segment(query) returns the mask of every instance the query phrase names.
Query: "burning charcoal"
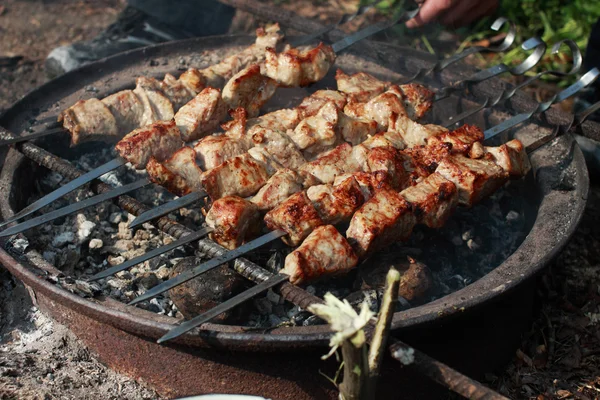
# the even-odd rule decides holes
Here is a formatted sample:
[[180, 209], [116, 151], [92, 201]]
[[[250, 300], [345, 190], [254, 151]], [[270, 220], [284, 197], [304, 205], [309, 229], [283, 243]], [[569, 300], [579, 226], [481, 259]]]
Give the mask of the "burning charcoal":
[[49, 263], [53, 265], [55, 265], [57, 254], [56, 252], [45, 250], [42, 255], [45, 260]]
[[[417, 262], [409, 256], [408, 261], [401, 263], [394, 263], [393, 266], [402, 273], [399, 295], [410, 301], [422, 296], [429, 288], [432, 284], [429, 268], [423, 264]], [[386, 257], [378, 257], [373, 259], [372, 263], [374, 267], [360, 269], [358, 278], [359, 286], [362, 291], [366, 291], [370, 289], [378, 290], [384, 287], [387, 273], [392, 265], [389, 260], [379, 260]]]
[[[225, 265], [216, 268], [172, 289], [168, 292], [170, 298], [185, 318], [192, 318], [216, 306], [244, 289], [244, 280]], [[171, 277], [174, 277], [185, 271], [191, 269], [199, 263], [195, 257], [189, 257], [183, 259], [174, 266], [171, 273]], [[234, 312], [240, 312], [240, 307], [229, 312], [221, 315], [214, 320], [216, 322], [222, 322], [232, 317]]]
[[62, 271], [67, 275], [72, 274], [74, 270], [80, 259], [81, 255], [79, 249], [79, 247], [75, 248], [70, 248], [70, 247], [63, 251], [58, 254], [57, 264], [58, 268]]
[[150, 272], [146, 272], [141, 275], [137, 280], [137, 284], [142, 287], [146, 290], [148, 290], [159, 284], [160, 282], [158, 278], [154, 273]]
[[269, 315], [272, 311], [273, 309], [273, 305], [267, 298], [263, 297], [262, 298], [258, 298], [253, 301], [254, 305], [258, 312], [263, 315]]
[[514, 222], [518, 220], [520, 216], [519, 213], [513, 210], [512, 210], [508, 212], [506, 216], [506, 220], [510, 223], [510, 222]]
[[432, 285], [432, 280], [431, 273], [428, 267], [423, 264], [412, 261], [408, 269], [402, 273], [400, 284], [399, 295], [410, 301], [422, 297], [429, 289]]

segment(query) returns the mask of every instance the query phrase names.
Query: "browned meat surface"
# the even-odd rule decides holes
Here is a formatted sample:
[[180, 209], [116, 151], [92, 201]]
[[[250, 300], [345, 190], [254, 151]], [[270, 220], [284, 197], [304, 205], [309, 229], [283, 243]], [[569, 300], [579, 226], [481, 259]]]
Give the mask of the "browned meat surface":
[[300, 50], [295, 48], [289, 49], [279, 54], [272, 48], [266, 49], [266, 60], [264, 64], [263, 73], [267, 76], [278, 82], [281, 86], [290, 87], [306, 86], [322, 79], [326, 74], [335, 61], [336, 55], [331, 47], [320, 43], [317, 47], [305, 50]]
[[273, 230], [280, 229], [288, 234], [281, 239], [290, 246], [298, 246], [315, 228], [324, 224], [317, 211], [304, 191], [293, 195], [285, 201], [265, 215], [264, 220], [268, 229]]
[[225, 196], [232, 195], [243, 197], [250, 196], [254, 194], [268, 181], [269, 175], [264, 164], [256, 160], [251, 155], [246, 153], [228, 160], [224, 163], [211, 170], [204, 172], [202, 179], [202, 185], [213, 201]]
[[158, 82], [160, 89], [171, 102], [173, 107], [174, 111], [178, 110], [188, 102], [194, 98], [196, 94], [200, 92], [203, 88], [197, 91], [190, 88], [181, 80], [179, 80], [172, 75], [167, 73], [162, 81]]
[[399, 85], [399, 89], [403, 93], [404, 101], [404, 105], [409, 118], [413, 120], [417, 120], [423, 117], [429, 110], [432, 107], [434, 94], [431, 90], [422, 85], [414, 83], [409, 83], [411, 84]]
[[351, 143], [352, 145], [356, 145], [366, 140], [370, 135], [374, 135], [377, 131], [377, 123], [374, 121], [355, 119], [348, 116], [343, 113], [339, 113], [336, 128], [337, 131], [344, 141]]
[[340, 222], [349, 220], [353, 214], [364, 202], [364, 197], [358, 183], [354, 178], [343, 180], [338, 186], [328, 185], [319, 185], [308, 188], [307, 195], [323, 221], [327, 224], [336, 224]]
[[251, 200], [251, 201], [257, 205], [260, 211], [267, 211], [272, 209], [294, 194], [303, 190], [304, 178], [293, 170], [289, 169], [281, 169], [275, 173]]
[[360, 165], [353, 157], [353, 147], [347, 143], [343, 143], [335, 148], [322, 154], [316, 159], [303, 165], [300, 170], [312, 175], [322, 183], [333, 183], [336, 177], [344, 174], [357, 172], [361, 171]]
[[332, 90], [319, 90], [305, 98], [297, 108], [303, 119], [317, 114], [322, 107], [329, 102], [333, 102], [338, 110], [341, 112], [346, 104], [346, 96], [342, 93]]
[[401, 140], [405, 143], [407, 147], [419, 146], [427, 144], [434, 137], [448, 131], [447, 129], [440, 126], [431, 124], [423, 125], [413, 121], [408, 118], [399, 118], [390, 124], [390, 132], [386, 136], [390, 141], [394, 141], [394, 131], [401, 136]]
[[178, 80], [192, 93], [195, 94], [199, 93], [207, 86], [205, 77], [203, 76], [201, 72], [194, 68], [191, 68], [181, 74]]
[[[336, 73], [336, 78], [338, 90], [346, 94], [352, 103], [365, 103], [389, 89], [392, 85], [390, 82], [382, 81], [367, 73], [361, 72], [349, 75], [338, 69]], [[409, 118], [415, 120], [420, 119], [432, 106], [434, 93], [422, 85], [411, 83], [412, 84], [399, 85], [398, 89], [401, 94], [406, 112]]]
[[255, 31], [257, 37], [254, 44], [245, 49], [241, 52], [228, 57], [219, 63], [199, 71], [207, 78], [209, 86], [220, 87], [224, 80], [228, 80], [234, 75], [249, 65], [258, 63], [264, 60], [265, 56], [265, 52], [267, 48], [276, 48], [278, 43], [283, 39], [283, 35], [278, 24], [274, 24], [264, 28], [259, 28]]
[[257, 117], [261, 108], [274, 94], [278, 84], [273, 80], [261, 74], [259, 65], [255, 64], [244, 69], [232, 77], [225, 86], [223, 90], [223, 99], [229, 108], [233, 108], [242, 107], [246, 109], [249, 117]]
[[87, 100], [80, 100], [72, 106], [60, 113], [58, 120], [63, 123], [63, 125], [71, 134], [71, 145], [76, 145], [83, 142], [91, 140], [96, 140], [100, 137], [111, 139], [112, 138], [117, 139], [119, 132], [117, 122], [107, 105], [95, 98]]
[[416, 222], [411, 205], [397, 192], [389, 188], [382, 188], [355, 213], [351, 220], [346, 236], [359, 257], [363, 258], [376, 251], [396, 241], [408, 239]]
[[307, 158], [311, 158], [325, 150], [330, 149], [340, 142], [340, 137], [337, 132], [336, 125], [338, 121], [338, 111], [334, 102], [329, 102], [322, 107], [316, 115], [303, 119], [293, 131], [288, 131], [288, 135], [298, 148], [303, 151]]
[[306, 162], [306, 161], [302, 153], [290, 139], [287, 135], [277, 130], [265, 128], [259, 128], [253, 129], [251, 138], [255, 146], [262, 148], [278, 163], [284, 167], [296, 170]]
[[441, 161], [436, 171], [445, 178], [455, 184], [458, 190], [460, 204], [469, 207], [478, 202], [496, 190], [504, 184], [508, 178], [508, 173], [492, 161], [481, 159], [471, 159], [461, 155], [453, 155]]
[[485, 151], [487, 155], [491, 156], [491, 160], [497, 164], [513, 178], [519, 178], [525, 176], [531, 168], [530, 162], [524, 147], [520, 141], [516, 139], [514, 139], [498, 147], [485, 147]]
[[364, 72], [360, 72], [350, 75], [346, 74], [341, 69], [337, 69], [335, 78], [337, 82], [338, 91], [345, 93], [354, 102], [363, 103], [384, 92], [391, 84], [390, 82], [381, 81], [369, 74]]
[[213, 169], [227, 160], [238, 155], [245, 153], [249, 149], [242, 142], [225, 135], [218, 135], [214, 136], [208, 136], [204, 138], [193, 147], [196, 152], [198, 164], [205, 170]]
[[159, 121], [149, 125], [136, 129], [127, 135], [116, 144], [115, 149], [119, 152], [120, 156], [124, 158], [129, 162], [137, 169], [144, 169], [151, 157], [155, 157], [157, 161], [161, 162], [170, 157], [173, 153], [181, 148], [184, 144], [180, 136], [179, 130], [173, 121]]
[[367, 160], [369, 169], [367, 171], [373, 172], [378, 171], [382, 171], [387, 172], [390, 177], [390, 182], [391, 187], [398, 190], [406, 186], [407, 186], [408, 175], [405, 169], [405, 159], [399, 151], [390, 147], [378, 147], [372, 149], [368, 152], [368, 156]]
[[445, 131], [433, 136], [427, 140], [427, 144], [433, 144], [437, 142], [441, 142], [450, 143], [452, 146], [452, 153], [459, 153], [464, 154], [468, 152], [473, 144], [484, 140], [484, 134], [479, 127], [466, 124], [452, 131]]
[[418, 184], [404, 190], [400, 193], [407, 201], [411, 203], [414, 209], [415, 215], [418, 221], [432, 228], [440, 228], [442, 227], [458, 205], [458, 193], [455, 185], [438, 173], [433, 173]]
[[294, 129], [301, 119], [298, 109], [281, 109], [263, 115], [256, 118], [249, 119], [247, 122], [247, 127], [249, 135], [252, 135], [254, 129], [265, 128], [283, 131], [287, 131], [289, 129]]
[[358, 119], [364, 119], [377, 122], [378, 130], [383, 131], [392, 130], [396, 130], [395, 125], [397, 119], [408, 119], [404, 105], [404, 101], [401, 92], [397, 86], [392, 86], [385, 92], [364, 103], [348, 103], [344, 109], [344, 112], [351, 117]]
[[290, 276], [290, 282], [294, 284], [303, 284], [314, 280], [345, 273], [355, 267], [358, 263], [358, 258], [345, 238], [332, 225], [324, 225], [316, 228], [304, 241], [301, 246], [288, 255], [285, 260], [285, 265], [282, 272]]
[[210, 235], [211, 239], [228, 249], [233, 249], [240, 246], [247, 240], [259, 232], [260, 225], [260, 217], [257, 206], [251, 202], [236, 196], [227, 196], [215, 201], [206, 216], [206, 224], [215, 230]]
[[417, 146], [403, 150], [402, 153], [406, 155], [405, 162], [405, 168], [409, 174], [411, 183], [409, 184], [415, 183], [420, 180], [421, 177], [426, 177], [435, 171], [441, 161], [449, 156], [452, 148], [451, 144], [442, 142], [438, 142], [433, 144], [425, 146]]
[[195, 151], [189, 147], [186, 146], [175, 152], [169, 159], [161, 163], [152, 156], [146, 167], [150, 180], [164, 187], [172, 193], [181, 196], [196, 191], [202, 191], [201, 181], [202, 171], [195, 162], [196, 156]]
[[142, 117], [144, 112], [142, 103], [132, 90], [124, 90], [109, 96], [101, 100], [108, 108], [115, 119], [117, 123], [118, 132], [129, 132], [136, 128], [141, 126]]
[[361, 192], [364, 201], [368, 201], [374, 194], [376, 192], [381, 189], [389, 186], [390, 176], [386, 173], [388, 172], [380, 171], [370, 173], [366, 172], [359, 172], [340, 176], [334, 181], [334, 186], [353, 185], [356, 183]]
[[206, 88], [179, 110], [174, 117], [175, 121], [181, 132], [183, 140], [187, 142], [199, 139], [207, 133], [214, 131], [226, 117], [227, 113], [227, 105], [222, 101], [220, 90], [212, 88]]
[[174, 115], [174, 111], [172, 103], [162, 92], [160, 83], [156, 80], [152, 78], [138, 77], [136, 80], [136, 89], [144, 92], [154, 112], [155, 118], [154, 120], [167, 121], [172, 119]]

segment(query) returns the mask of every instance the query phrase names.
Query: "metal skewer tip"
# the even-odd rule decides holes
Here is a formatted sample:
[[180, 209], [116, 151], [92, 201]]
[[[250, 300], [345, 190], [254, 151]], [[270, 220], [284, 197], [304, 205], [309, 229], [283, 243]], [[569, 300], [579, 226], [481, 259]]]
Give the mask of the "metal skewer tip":
[[166, 334], [157, 340], [159, 344], [169, 340], [171, 340], [187, 332], [200, 325], [209, 321], [217, 316], [263, 292], [288, 280], [290, 276], [283, 274], [278, 274], [269, 278], [263, 282], [232, 298], [226, 301], [206, 312], [188, 321], [182, 323], [177, 327], [172, 329]]
[[89, 281], [93, 281], [113, 275], [119, 272], [132, 267], [145, 261], [158, 256], [176, 248], [201, 238], [209, 234], [214, 229], [208, 227], [198, 231], [184, 236], [178, 240], [170, 243], [169, 244], [152, 250], [140, 256], [136, 257], [121, 264], [112, 267], [100, 272], [89, 278]]
[[44, 224], [64, 216], [69, 215], [78, 211], [111, 199], [140, 188], [151, 183], [146, 180], [141, 180], [131, 184], [122, 186], [113, 190], [87, 199], [53, 211], [21, 223], [0, 232], [0, 237], [5, 237], [13, 235]]
[[39, 132], [33, 133], [29, 133], [24, 135], [18, 136], [12, 138], [0, 140], [0, 146], [10, 145], [31, 140], [61, 132], [66, 132], [65, 128], [59, 127], [55, 128], [49, 129]]
[[233, 250], [229, 251], [222, 255], [214, 258], [190, 270], [186, 271], [175, 277], [156, 286], [128, 303], [128, 305], [133, 305], [152, 298], [170, 289], [186, 282], [204, 273], [241, 256], [244, 254], [286, 235], [285, 231], [275, 230], [264, 235]]
[[141, 214], [129, 224], [129, 228], [132, 229], [152, 220], [168, 214], [180, 208], [190, 205], [207, 196], [206, 192], [203, 191], [199, 192], [193, 192], [174, 200], [154, 208]]
[[127, 163], [127, 161], [121, 158], [112, 160], [97, 168], [84, 174], [38, 200], [25, 208], [10, 218], [0, 223], [0, 227], [4, 226], [10, 223], [27, 216], [33, 213], [89, 182]]

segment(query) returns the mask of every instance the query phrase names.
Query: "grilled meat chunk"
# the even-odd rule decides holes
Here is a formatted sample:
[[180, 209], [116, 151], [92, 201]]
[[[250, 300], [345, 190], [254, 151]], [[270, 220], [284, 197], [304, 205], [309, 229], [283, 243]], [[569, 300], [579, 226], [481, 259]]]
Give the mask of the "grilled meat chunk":
[[71, 133], [71, 145], [73, 146], [86, 141], [95, 140], [101, 135], [106, 140], [105, 138], [118, 138], [119, 131], [117, 121], [110, 111], [109, 107], [97, 99], [93, 98], [88, 100], [81, 100], [77, 102], [72, 106], [60, 113], [58, 121], [63, 122], [63, 126]]
[[159, 121], [135, 130], [128, 134], [116, 144], [115, 148], [121, 156], [129, 162], [137, 169], [144, 169], [152, 156], [158, 161], [161, 162], [170, 157], [173, 153], [181, 148], [184, 144], [181, 138], [179, 130], [173, 120], [169, 121]]
[[428, 145], [432, 145], [439, 142], [450, 143], [452, 146], [452, 153], [459, 153], [464, 154], [468, 152], [473, 144], [484, 140], [484, 134], [481, 129], [475, 126], [465, 124], [453, 131], [441, 131], [438, 133], [431, 136], [430, 138], [426, 139]]
[[269, 175], [265, 165], [255, 159], [250, 154], [246, 153], [230, 159], [224, 163], [214, 168], [203, 173], [202, 180], [202, 185], [213, 201], [225, 196], [234, 195], [245, 197], [253, 195], [267, 182]]
[[359, 172], [351, 174], [347, 174], [337, 177], [333, 186], [353, 185], [355, 181], [361, 192], [365, 202], [369, 200], [378, 190], [389, 186], [390, 177], [385, 171], [376, 171], [371, 173], [365, 172]]
[[197, 143], [194, 147], [199, 165], [205, 170], [208, 170], [216, 167], [231, 158], [242, 154], [248, 150], [248, 147], [242, 142], [225, 135], [218, 135], [214, 136], [207, 136]]
[[338, 186], [328, 185], [319, 185], [308, 188], [307, 195], [323, 221], [327, 224], [336, 224], [340, 222], [349, 220], [353, 214], [364, 202], [364, 197], [357, 181], [353, 178], [343, 180]]
[[190, 68], [182, 73], [177, 81], [180, 81], [193, 95], [192, 97], [201, 92], [207, 85], [206, 79], [204, 75], [198, 70], [194, 68]]
[[158, 82], [160, 89], [171, 102], [174, 112], [178, 110], [188, 102], [194, 98], [204, 87], [203, 86], [198, 90], [193, 89], [187, 85], [183, 81], [176, 78], [172, 74], [167, 73], [162, 81]]
[[377, 130], [377, 123], [374, 121], [354, 119], [342, 113], [338, 113], [338, 121], [336, 126], [336, 130], [343, 139], [345, 141], [355, 145], [359, 144], [366, 140], [370, 135], [374, 135]]
[[203, 136], [203, 135], [216, 129], [225, 118], [227, 114], [227, 105], [222, 101], [220, 90], [212, 88], [206, 88], [178, 111], [174, 118], [177, 125], [181, 131], [182, 139], [187, 142], [195, 140]]
[[[336, 73], [336, 78], [338, 90], [346, 94], [351, 102], [360, 103], [364, 103], [387, 90], [393, 85], [389, 82], [381, 81], [369, 74], [364, 72], [359, 72], [351, 75], [345, 74], [342, 70], [338, 69]], [[398, 88], [402, 95], [406, 112], [409, 118], [413, 120], [419, 120], [432, 106], [434, 93], [422, 85], [411, 83], [412, 84], [399, 85]]]
[[336, 127], [338, 120], [338, 112], [334, 102], [329, 102], [322, 107], [316, 115], [303, 119], [293, 131], [289, 130], [289, 135], [291, 139], [299, 149], [303, 151], [309, 158], [319, 153], [336, 145], [340, 140]]
[[347, 143], [343, 143], [335, 148], [322, 154], [316, 159], [303, 165], [299, 170], [313, 175], [316, 179], [322, 183], [333, 183], [336, 177], [344, 174], [358, 172], [362, 170], [360, 166], [353, 156], [353, 147]]
[[369, 74], [364, 72], [360, 72], [350, 75], [346, 74], [341, 69], [337, 69], [335, 77], [337, 84], [338, 90], [344, 93], [354, 102], [363, 103], [367, 102], [374, 97], [384, 92], [391, 84], [390, 82], [381, 81]]
[[136, 89], [139, 92], [143, 92], [147, 99], [154, 113], [154, 117], [153, 121], [159, 120], [162, 121], [167, 121], [172, 119], [174, 115], [174, 110], [171, 102], [162, 92], [159, 82], [152, 78], [138, 77], [136, 80]]
[[291, 196], [285, 201], [265, 215], [264, 220], [268, 229], [273, 230], [280, 229], [288, 234], [281, 239], [290, 246], [298, 246], [315, 228], [324, 224], [317, 211], [304, 191]]
[[492, 161], [481, 159], [471, 159], [461, 155], [453, 155], [442, 160], [436, 170], [436, 172], [455, 184], [458, 190], [459, 200], [459, 204], [469, 207], [478, 202], [496, 190], [504, 184], [508, 178], [508, 173]]
[[130, 132], [134, 129], [141, 126], [142, 117], [144, 112], [143, 105], [133, 91], [129, 90], [124, 90], [111, 95], [101, 100], [106, 105], [116, 121], [118, 132]]
[[224, 247], [231, 250], [240, 246], [247, 240], [259, 232], [260, 222], [260, 217], [257, 206], [253, 203], [237, 196], [226, 196], [215, 201], [206, 216], [206, 224], [215, 230], [210, 234], [210, 238]]
[[263, 115], [259, 117], [250, 119], [247, 122], [248, 133], [251, 137], [255, 129], [265, 128], [270, 129], [279, 130], [284, 132], [290, 129], [294, 129], [301, 119], [300, 116], [299, 111], [295, 109], [281, 109]]
[[438, 173], [433, 173], [418, 184], [404, 190], [400, 193], [408, 202], [412, 204], [417, 220], [431, 228], [441, 228], [458, 205], [458, 192], [455, 185]]
[[350, 103], [345, 106], [344, 111], [347, 115], [357, 119], [365, 119], [377, 122], [377, 129], [381, 131], [395, 130], [396, 119], [408, 119], [404, 105], [404, 101], [400, 89], [394, 85], [385, 92], [364, 103]]
[[524, 147], [520, 141], [516, 139], [514, 139], [498, 147], [485, 147], [486, 154], [491, 156], [491, 159], [513, 178], [519, 178], [525, 176], [531, 168], [530, 162]]
[[241, 70], [249, 65], [258, 63], [264, 60], [265, 56], [265, 50], [268, 48], [276, 48], [278, 43], [283, 39], [283, 35], [278, 24], [274, 24], [265, 28], [258, 28], [256, 31], [256, 38], [255, 43], [242, 51], [226, 58], [219, 63], [208, 67], [200, 72], [206, 77], [209, 86], [217, 87], [222, 85], [224, 79], [229, 79]]
[[255, 64], [242, 70], [231, 78], [225, 86], [223, 90], [223, 99], [230, 108], [242, 107], [246, 109], [249, 117], [257, 117], [262, 106], [272, 97], [275, 92], [278, 84], [273, 80], [261, 74], [259, 65]]
[[162, 163], [151, 157], [146, 167], [148, 174], [150, 180], [164, 187], [172, 193], [182, 196], [191, 192], [197, 192], [202, 190], [201, 182], [202, 170], [196, 163], [196, 153], [192, 148], [185, 146], [177, 151], [168, 159]]
[[335, 61], [336, 56], [333, 50], [330, 46], [320, 43], [317, 47], [305, 50], [301, 50], [294, 48], [285, 50], [284, 52], [277, 54], [273, 48], [267, 48], [263, 72], [267, 76], [278, 82], [280, 86], [291, 87], [306, 86], [322, 79], [326, 74]]
[[275, 173], [251, 200], [251, 201], [257, 205], [260, 211], [264, 211], [271, 210], [292, 195], [303, 190], [304, 177], [290, 169], [281, 169]]
[[358, 258], [345, 238], [332, 225], [324, 225], [316, 228], [304, 241], [301, 246], [288, 255], [285, 260], [285, 265], [282, 272], [290, 276], [290, 282], [299, 285], [317, 279], [345, 273], [354, 268], [358, 263]]
[[254, 143], [255, 147], [261, 147], [277, 162], [287, 168], [290, 168], [295, 170], [306, 162], [303, 155], [287, 135], [279, 131], [266, 128], [261, 128], [257, 129], [252, 129], [253, 133], [251, 138]]
[[413, 121], [408, 118], [399, 118], [390, 124], [390, 131], [384, 136], [389, 140], [393, 142], [399, 140], [394, 137], [400, 134], [400, 140], [405, 143], [407, 147], [421, 146], [429, 143], [432, 138], [444, 133], [448, 133], [447, 129], [440, 126], [431, 124], [423, 125]]
[[411, 205], [398, 193], [390, 188], [382, 188], [375, 193], [352, 217], [346, 236], [358, 256], [362, 258], [396, 241], [408, 239], [416, 222]]
[[389, 147], [379, 147], [371, 149], [368, 153], [367, 159], [369, 170], [370, 172], [381, 171], [387, 172], [390, 177], [390, 183], [392, 187], [397, 190], [406, 186], [407, 184], [408, 175], [405, 169], [405, 158], [396, 149]]
[[324, 105], [330, 102], [334, 103], [338, 111], [342, 111], [346, 103], [346, 96], [342, 93], [332, 90], [319, 90], [305, 98], [297, 108], [303, 119], [317, 114]]

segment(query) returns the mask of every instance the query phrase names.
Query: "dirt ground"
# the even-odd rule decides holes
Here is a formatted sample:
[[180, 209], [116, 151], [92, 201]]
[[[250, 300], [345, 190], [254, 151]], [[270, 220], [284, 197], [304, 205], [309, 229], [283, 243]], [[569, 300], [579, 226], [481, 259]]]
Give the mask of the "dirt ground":
[[[600, 399], [600, 227], [596, 222], [600, 216], [600, 186], [594, 183], [582, 224], [568, 246], [541, 280], [537, 291], [540, 307], [539, 313], [529, 332], [524, 333], [522, 345], [507, 369], [486, 376], [486, 384], [512, 399]], [[97, 361], [67, 329], [48, 319], [33, 306], [25, 288], [0, 266], [0, 398], [39, 399], [96, 399], [142, 399], [157, 398], [156, 393], [142, 385], [109, 370]], [[78, 1], [56, 0], [1, 0], [0, 5], [0, 111], [46, 80], [43, 63], [48, 52], [56, 46], [92, 37], [115, 18], [124, 5], [122, 0], [98, 0]], [[308, 17], [321, 17], [346, 11], [344, 1], [313, 5], [309, 1], [286, 3]], [[232, 30], [243, 31], [251, 27], [253, 21], [244, 14], [239, 14]]]

